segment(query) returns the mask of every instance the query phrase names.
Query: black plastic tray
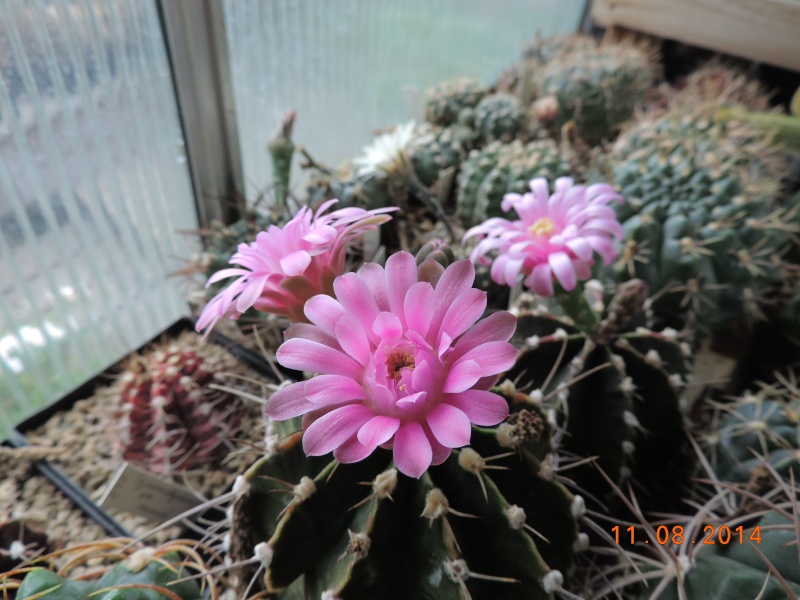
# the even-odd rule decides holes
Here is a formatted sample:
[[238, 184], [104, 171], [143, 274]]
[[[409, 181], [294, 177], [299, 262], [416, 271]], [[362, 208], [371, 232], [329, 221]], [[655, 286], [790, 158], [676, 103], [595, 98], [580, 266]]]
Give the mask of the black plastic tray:
[[[90, 518], [94, 521], [111, 536], [132, 537], [132, 535], [89, 497], [84, 490], [59, 469], [47, 460], [35, 462], [35, 468]], [[77, 401], [92, 396], [96, 389], [107, 386], [109, 382], [104, 376], [123, 361], [117, 361], [109, 366], [89, 381], [77, 387], [17, 424], [7, 440], [12, 446], [19, 447], [30, 444], [24, 434], [42, 425], [57, 413], [71, 408]], [[209, 342], [223, 347], [237, 359], [271, 382], [276, 383], [275, 375], [271, 366], [261, 355], [241, 346], [226, 336], [212, 331], [207, 338]], [[182, 318], [135, 350], [131, 354], [139, 353], [152, 343], [175, 337], [186, 331], [194, 331], [195, 322], [187, 318]], [[186, 528], [187, 536], [191, 536], [191, 528]], [[289, 375], [294, 374], [284, 371]]]

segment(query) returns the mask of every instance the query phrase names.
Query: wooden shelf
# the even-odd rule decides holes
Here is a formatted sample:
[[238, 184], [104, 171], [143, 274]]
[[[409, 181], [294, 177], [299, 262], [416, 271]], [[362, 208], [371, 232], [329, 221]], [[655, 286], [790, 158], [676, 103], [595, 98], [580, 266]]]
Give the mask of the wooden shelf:
[[667, 38], [729, 54], [794, 70], [800, 72], [800, 0], [593, 0], [592, 15], [596, 23], [607, 27], [619, 26]]

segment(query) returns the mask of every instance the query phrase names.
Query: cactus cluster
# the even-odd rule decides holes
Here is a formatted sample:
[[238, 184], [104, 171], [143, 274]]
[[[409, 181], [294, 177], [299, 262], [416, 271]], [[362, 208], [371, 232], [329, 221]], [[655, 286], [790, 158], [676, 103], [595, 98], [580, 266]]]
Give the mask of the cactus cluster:
[[425, 102], [425, 117], [428, 122], [436, 125], [446, 127], [456, 123], [462, 110], [466, 108], [474, 108], [490, 92], [476, 80], [469, 78], [459, 78], [454, 80], [447, 81], [432, 88], [427, 92]]
[[619, 44], [603, 44], [588, 52], [582, 50], [558, 53], [535, 73], [534, 79], [538, 97], [554, 97], [558, 106], [553, 123], [556, 132], [568, 121], [574, 121], [581, 138], [590, 145], [595, 145], [614, 136], [622, 125], [633, 116], [634, 108], [643, 101], [652, 78], [652, 70], [647, 54], [635, 46]]
[[761, 303], [780, 279], [780, 256], [788, 240], [790, 214], [776, 213], [774, 201], [785, 166], [782, 154], [764, 141], [763, 135], [744, 124], [733, 122], [721, 123], [705, 113], [686, 114], [669, 113], [656, 119], [639, 122], [619, 139], [610, 156], [613, 180], [627, 202], [616, 210], [628, 238], [616, 277], [635, 276], [646, 280], [658, 298], [652, 305], [657, 318], [675, 326], [688, 311], [696, 314], [700, 327], [709, 330], [728, 330], [740, 324], [746, 314], [751, 320], [762, 316]]
[[265, 590], [287, 598], [391, 599], [424, 598], [552, 598], [573, 566], [573, 553], [587, 541], [577, 528], [584, 511], [583, 500], [564, 489], [547, 467], [551, 451], [550, 430], [542, 411], [521, 394], [510, 403], [512, 416], [498, 428], [473, 428], [472, 443], [417, 479], [400, 474], [392, 466], [390, 453], [382, 451], [357, 464], [338, 464], [329, 457], [305, 458], [298, 433], [283, 439], [273, 455], [256, 463], [246, 474], [232, 512], [231, 551], [235, 559], [243, 562], [255, 556], [260, 562], [259, 578]]
[[211, 388], [212, 384], [229, 384], [239, 367], [234, 358], [226, 353], [219, 353], [208, 347], [194, 333], [184, 333], [177, 339], [132, 357], [115, 385], [120, 398], [119, 426], [113, 433], [122, 458], [143, 466], [156, 473], [171, 473], [191, 469], [202, 463], [221, 459], [230, 450], [232, 438], [236, 435], [243, 412], [243, 404], [235, 395]]
[[448, 169], [455, 173], [464, 157], [466, 152], [466, 146], [463, 133], [458, 126], [443, 128], [432, 126], [421, 130], [422, 135], [420, 141], [413, 148], [411, 158], [415, 174], [423, 185], [430, 187], [434, 186]]
[[[521, 310], [513, 343], [522, 349], [516, 364], [506, 375], [517, 387], [538, 398], [550, 409], [563, 434], [558, 448], [561, 455], [583, 459], [597, 456], [597, 465], [619, 486], [632, 477], [646, 493], [642, 501], [649, 505], [669, 505], [680, 490], [668, 489], [684, 467], [683, 394], [688, 372], [688, 347], [682, 346], [674, 330], [655, 332], [641, 326], [645, 320], [642, 308], [647, 296], [647, 286], [638, 279], [621, 285], [605, 310], [600, 290], [589, 291], [592, 302], [578, 292], [562, 293], [558, 296], [565, 317], [541, 310]], [[580, 488], [597, 490], [605, 487], [596, 469], [587, 466], [570, 471]], [[597, 288], [597, 281], [588, 287]]]
[[505, 193], [525, 193], [528, 189], [529, 181], [537, 176], [552, 179], [570, 174], [572, 170], [570, 164], [561, 153], [556, 143], [551, 140], [538, 140], [527, 144], [517, 141], [507, 144], [494, 142], [479, 150], [473, 150], [462, 165], [458, 178], [458, 214], [465, 225], [477, 224], [490, 217], [502, 216], [501, 203]]
[[496, 93], [484, 97], [473, 110], [465, 109], [459, 118], [459, 123], [470, 128], [473, 132], [475, 146], [481, 146], [496, 141], [507, 143], [515, 139], [523, 132], [526, 122], [526, 116], [519, 99], [509, 93]]

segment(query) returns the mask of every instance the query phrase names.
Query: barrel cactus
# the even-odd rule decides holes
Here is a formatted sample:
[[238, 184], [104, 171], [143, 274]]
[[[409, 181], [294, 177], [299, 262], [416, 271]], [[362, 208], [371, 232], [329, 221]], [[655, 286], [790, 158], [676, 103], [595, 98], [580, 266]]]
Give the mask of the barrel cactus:
[[535, 75], [534, 80], [538, 97], [552, 96], [557, 100], [558, 109], [552, 125], [556, 131], [569, 121], [574, 121], [580, 136], [587, 144], [594, 145], [615, 136], [621, 125], [631, 118], [637, 105], [642, 102], [652, 79], [652, 69], [647, 53], [632, 45], [616, 44], [604, 44], [589, 52], [584, 51], [564, 52], [545, 64]]
[[652, 307], [659, 321], [675, 326], [689, 313], [696, 315], [700, 328], [712, 331], [728, 331], [742, 324], [745, 317], [752, 321], [762, 316], [761, 304], [780, 279], [780, 256], [788, 243], [789, 215], [776, 212], [774, 200], [785, 165], [781, 151], [769, 145], [763, 135], [744, 124], [733, 121], [722, 123], [704, 113], [685, 114], [672, 112], [653, 120], [643, 120], [619, 138], [610, 156], [614, 182], [628, 202], [616, 209], [627, 236], [625, 251], [617, 267], [617, 277], [638, 277], [647, 281], [657, 298]]
[[432, 88], [427, 92], [425, 102], [425, 118], [429, 123], [445, 127], [455, 124], [462, 110], [466, 108], [474, 108], [490, 91], [473, 78], [458, 78], [453, 80], [447, 81]]
[[781, 381], [763, 387], [755, 393], [747, 392], [731, 403], [716, 406], [712, 430], [703, 435], [709, 460], [717, 478], [722, 481], [741, 483], [751, 482], [761, 474], [765, 460], [779, 474], [788, 477], [790, 469], [800, 476], [800, 399], [796, 394], [796, 382], [781, 377]]
[[431, 187], [438, 183], [443, 174], [449, 169], [455, 174], [466, 153], [466, 146], [460, 130], [458, 126], [443, 128], [433, 127], [426, 129], [422, 129], [420, 140], [412, 150], [411, 159], [416, 175], [425, 186]]
[[348, 162], [342, 164], [332, 172], [326, 173], [318, 171], [313, 174], [306, 189], [308, 205], [314, 205], [332, 198], [339, 199], [341, 207], [381, 208], [390, 204], [387, 186], [376, 177], [360, 174], [355, 166]]
[[118, 426], [112, 429], [121, 459], [136, 463], [156, 473], [170, 473], [191, 469], [200, 464], [222, 458], [232, 449], [232, 440], [237, 432], [244, 408], [239, 398], [230, 393], [212, 389], [209, 385], [230, 383], [241, 368], [232, 356], [218, 347], [205, 344], [197, 334], [186, 332], [176, 339], [153, 348], [141, 355], [132, 356], [113, 389], [120, 399]]
[[525, 113], [519, 100], [513, 95], [506, 93], [496, 93], [484, 97], [473, 110], [465, 109], [459, 117], [459, 123], [470, 127], [474, 132], [475, 144], [481, 146], [494, 141], [509, 143], [523, 133], [525, 126]]
[[525, 399], [512, 403], [513, 416], [497, 429], [474, 428], [471, 446], [456, 451], [448, 460], [416, 479], [397, 473], [386, 450], [361, 463], [341, 465], [330, 459], [304, 457], [298, 433], [281, 443], [276, 454], [255, 464], [246, 474], [246, 490], [234, 504], [231, 542], [235, 559], [250, 559], [260, 544], [265, 568], [263, 584], [268, 591], [279, 592], [303, 576], [301, 598], [455, 598], [551, 598], [573, 564], [573, 546], [579, 545], [577, 520], [582, 514], [582, 502], [548, 474], [545, 463], [551, 448], [545, 415]]
[[552, 179], [571, 173], [571, 166], [560, 152], [556, 143], [551, 140], [538, 140], [527, 144], [517, 141], [507, 144], [495, 142], [489, 144], [481, 150], [473, 150], [462, 164], [458, 179], [458, 214], [465, 226], [479, 223], [490, 217], [503, 216], [501, 205], [505, 193], [522, 193], [528, 190], [528, 184], [531, 179], [538, 177]]
[[[687, 345], [682, 347], [674, 330], [655, 332], [643, 327], [645, 320], [642, 308], [647, 297], [647, 287], [640, 279], [621, 284], [606, 310], [596, 281], [587, 286], [586, 294], [557, 292], [555, 298], [559, 301], [551, 311], [521, 307], [516, 333], [512, 341], [522, 349], [515, 366], [505, 376], [552, 411], [552, 417], [562, 430], [558, 452], [580, 458], [597, 457], [597, 463], [617, 485], [632, 478], [647, 492], [640, 498], [644, 505], [665, 507], [676, 501], [679, 490], [676, 485], [686, 465], [682, 449], [684, 440], [682, 396], [687, 376]], [[578, 466], [569, 473], [582, 489], [608, 489], [595, 468]]]

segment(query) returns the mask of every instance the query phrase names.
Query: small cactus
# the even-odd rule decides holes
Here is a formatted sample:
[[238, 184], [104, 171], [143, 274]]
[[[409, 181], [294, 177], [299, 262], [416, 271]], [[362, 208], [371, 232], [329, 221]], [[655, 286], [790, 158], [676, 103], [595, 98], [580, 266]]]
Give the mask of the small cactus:
[[517, 141], [507, 144], [496, 142], [491, 143], [482, 149], [472, 151], [462, 165], [458, 178], [458, 214], [466, 227], [480, 223], [490, 217], [501, 216], [512, 219], [516, 217], [504, 214], [501, 208], [503, 196], [508, 193], [525, 193], [529, 188], [529, 180], [538, 177], [544, 177], [552, 180], [570, 174], [572, 170], [568, 161], [562, 156], [557, 145], [551, 140], [539, 140], [527, 144]]
[[224, 457], [231, 448], [231, 440], [237, 434], [244, 407], [236, 396], [210, 387], [214, 383], [225, 384], [239, 368], [234, 358], [219, 348], [203, 344], [200, 337], [193, 333], [184, 333], [177, 339], [151, 349], [143, 355], [133, 357], [117, 380], [116, 387], [120, 400], [120, 423], [115, 436], [122, 459], [141, 465], [156, 473], [170, 473], [194, 468], [199, 464]]
[[462, 110], [466, 108], [473, 108], [490, 92], [476, 80], [468, 78], [459, 78], [438, 85], [427, 92], [425, 103], [425, 116], [427, 121], [432, 124], [446, 127], [456, 123]]
[[523, 132], [525, 125], [525, 113], [519, 100], [513, 95], [506, 93], [497, 93], [484, 97], [474, 109], [466, 109], [459, 118], [459, 122], [472, 128], [475, 133], [475, 143], [480, 146], [496, 141], [507, 143], [515, 139]]
[[456, 172], [466, 153], [464, 136], [457, 125], [445, 128], [432, 127], [428, 130], [423, 129], [422, 140], [413, 147], [411, 158], [414, 170], [421, 183], [429, 187], [436, 185], [446, 170], [450, 169]]

